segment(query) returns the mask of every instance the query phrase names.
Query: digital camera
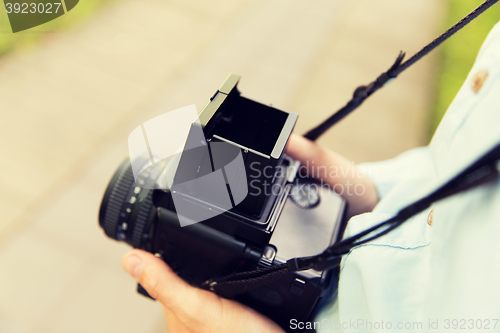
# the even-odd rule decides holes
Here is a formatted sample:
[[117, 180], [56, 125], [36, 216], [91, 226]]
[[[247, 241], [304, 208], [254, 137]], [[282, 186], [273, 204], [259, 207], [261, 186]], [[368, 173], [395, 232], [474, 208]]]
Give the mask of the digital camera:
[[[295, 113], [283, 111], [243, 97], [237, 89], [239, 76], [231, 74], [208, 102], [192, 125], [181, 152], [167, 162], [125, 160], [113, 176], [105, 192], [99, 215], [99, 223], [109, 237], [160, 256], [184, 281], [198, 287], [213, 278], [283, 263], [294, 257], [318, 254], [340, 239], [345, 226], [344, 215], [346, 203], [339, 195], [320, 186], [317, 182], [302, 175], [300, 163], [286, 155], [285, 149], [298, 117]], [[306, 321], [311, 317], [329, 288], [335, 288], [334, 272], [307, 270], [285, 276], [266, 285], [238, 295], [234, 299], [266, 315], [289, 332], [291, 320]], [[168, 186], [157, 186], [168, 171], [173, 175]], [[141, 173], [133, 171], [139, 164], [149, 168], [138, 167]], [[139, 292], [148, 295], [139, 285]]]

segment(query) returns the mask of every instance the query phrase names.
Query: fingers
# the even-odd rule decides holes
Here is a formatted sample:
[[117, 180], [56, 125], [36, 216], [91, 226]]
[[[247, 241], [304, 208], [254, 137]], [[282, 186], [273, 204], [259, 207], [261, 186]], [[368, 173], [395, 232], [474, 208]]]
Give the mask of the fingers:
[[[218, 306], [218, 297], [213, 293], [193, 287], [180, 278], [165, 262], [148, 252], [136, 249], [125, 255], [122, 261], [123, 268], [143, 286], [150, 296], [157, 300], [164, 306], [166, 315], [171, 321], [168, 326], [172, 328], [173, 332], [203, 332], [202, 328], [206, 323], [210, 323], [212, 317], [217, 318], [220, 314], [220, 309]], [[210, 307], [206, 305], [210, 303]]]
[[322, 155], [322, 148], [315, 143], [303, 137], [298, 135], [292, 134], [289, 140], [286, 151], [287, 155], [288, 155], [294, 159], [302, 161], [313, 160], [317, 159], [318, 155]]
[[134, 250], [124, 256], [122, 263], [123, 268], [139, 282], [151, 296], [163, 304], [169, 332], [183, 333], [194, 332], [199, 333], [260, 332], [283, 332], [276, 324], [256, 312], [236, 302], [220, 298], [213, 293], [192, 287], [175, 274], [162, 260], [147, 252], [140, 250]]
[[[339, 155], [301, 136], [292, 134], [287, 147], [286, 154], [292, 158], [300, 161], [303, 167], [307, 168], [308, 174], [300, 173], [301, 176], [309, 176], [330, 182], [331, 180], [325, 172], [319, 173], [322, 166], [323, 171], [332, 166], [350, 165], [352, 164]], [[316, 166], [317, 170], [313, 170]]]
[[123, 268], [127, 272], [142, 285], [151, 296], [168, 308], [176, 308], [183, 307], [187, 300], [196, 299], [196, 294], [197, 290], [188, 284], [179, 277], [166, 265], [164, 261], [147, 252], [140, 250], [134, 250], [124, 256], [122, 263]]

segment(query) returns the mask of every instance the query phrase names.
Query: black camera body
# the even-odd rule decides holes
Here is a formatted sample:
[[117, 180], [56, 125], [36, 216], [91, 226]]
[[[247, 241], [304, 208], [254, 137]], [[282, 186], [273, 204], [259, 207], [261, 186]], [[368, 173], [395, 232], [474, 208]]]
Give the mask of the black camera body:
[[[236, 87], [240, 76], [230, 75], [206, 105], [193, 125], [182, 151], [175, 162], [174, 180], [169, 189], [146, 188], [142, 185], [160, 178], [166, 165], [153, 167], [135, 177], [129, 160], [125, 161], [114, 175], [105, 193], [99, 215], [99, 223], [108, 236], [158, 255], [180, 276], [190, 284], [198, 286], [213, 278], [283, 263], [292, 257], [318, 254], [340, 238], [345, 224], [344, 215], [346, 204], [337, 194], [316, 186], [317, 193], [310, 193], [314, 181], [300, 176], [300, 163], [285, 155], [285, 148], [297, 119], [297, 114], [283, 111], [243, 97]], [[286, 330], [290, 330], [290, 320], [304, 321], [308, 320], [329, 288], [336, 272], [308, 270], [287, 275], [262, 287], [237, 295], [236, 300], [255, 309], [275, 321]], [[204, 188], [192, 184], [194, 180], [217, 173], [223, 179], [222, 184], [204, 183]], [[214, 192], [228, 191], [217, 200]], [[295, 198], [296, 205], [290, 198], [291, 191]], [[226, 167], [232, 163], [232, 169]]]

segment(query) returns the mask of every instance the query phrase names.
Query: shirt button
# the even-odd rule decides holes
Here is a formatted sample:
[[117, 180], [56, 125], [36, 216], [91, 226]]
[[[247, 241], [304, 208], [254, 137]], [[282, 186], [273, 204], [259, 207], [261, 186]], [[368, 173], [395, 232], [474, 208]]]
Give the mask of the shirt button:
[[432, 226], [433, 220], [433, 213], [434, 209], [432, 209], [429, 214], [427, 220], [427, 224], [430, 226]]
[[488, 76], [488, 72], [484, 71], [485, 70], [480, 70], [480, 71], [476, 73], [472, 80], [471, 85], [471, 89], [476, 93], [478, 93], [479, 92]]

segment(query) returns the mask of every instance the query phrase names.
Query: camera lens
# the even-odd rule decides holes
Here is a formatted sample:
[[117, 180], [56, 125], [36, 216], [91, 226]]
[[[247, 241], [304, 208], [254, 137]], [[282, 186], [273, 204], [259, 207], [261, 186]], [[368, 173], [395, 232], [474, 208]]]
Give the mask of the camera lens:
[[141, 248], [143, 236], [148, 221], [153, 213], [152, 194], [152, 190], [144, 189], [136, 185], [134, 178], [132, 167], [128, 159], [121, 164], [121, 165], [115, 173], [110, 182], [106, 190], [101, 206], [99, 216], [99, 224], [104, 230], [107, 236], [120, 241], [124, 241], [136, 248]]

